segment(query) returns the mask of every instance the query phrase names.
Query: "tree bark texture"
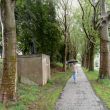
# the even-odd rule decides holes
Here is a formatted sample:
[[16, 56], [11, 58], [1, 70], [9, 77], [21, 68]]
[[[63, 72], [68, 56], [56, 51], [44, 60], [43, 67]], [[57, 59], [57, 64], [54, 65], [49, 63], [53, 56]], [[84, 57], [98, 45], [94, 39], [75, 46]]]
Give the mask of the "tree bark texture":
[[91, 41], [90, 43], [89, 56], [89, 66], [88, 69], [89, 67], [89, 71], [94, 71], [94, 45]]
[[82, 57], [82, 66], [86, 68], [90, 71], [93, 71], [94, 69], [94, 44], [88, 40], [87, 43], [85, 52]]
[[99, 70], [100, 73], [99, 78], [102, 79], [109, 75], [110, 75], [109, 70], [110, 65], [109, 62], [110, 53], [109, 52], [109, 45], [108, 41], [104, 40], [103, 39], [104, 36], [106, 39], [107, 35], [108, 26], [104, 26], [101, 30], [100, 34], [101, 32], [100, 46], [100, 72]]
[[17, 65], [16, 48], [16, 27], [14, 11], [15, 5], [15, 0], [1, 0], [1, 18], [2, 28], [3, 32], [2, 30], [3, 42], [3, 72], [1, 88], [1, 100], [4, 102], [9, 100], [13, 100], [15, 99], [16, 91], [17, 74]]
[[67, 35], [65, 33], [65, 35], [64, 38], [65, 36], [64, 43], [64, 63], [63, 66], [65, 72], [66, 70], [66, 66], [67, 54]]
[[105, 77], [109, 75], [110, 77], [110, 72], [109, 74], [110, 70], [109, 72], [110, 65], [109, 62], [110, 54], [109, 50], [110, 52], [109, 47], [109, 37], [108, 26], [109, 22], [107, 16], [106, 17], [107, 14], [105, 6], [105, 0], [101, 0], [101, 13], [102, 19], [101, 17], [102, 20], [100, 30], [100, 37], [101, 35], [100, 42], [100, 69], [99, 73], [100, 71], [99, 77], [100, 79], [104, 79]]
[[64, 63], [63, 68], [64, 66], [64, 71], [66, 71], [66, 67], [67, 53], [67, 39], [68, 35], [67, 26], [67, 6], [65, 4], [64, 13]]

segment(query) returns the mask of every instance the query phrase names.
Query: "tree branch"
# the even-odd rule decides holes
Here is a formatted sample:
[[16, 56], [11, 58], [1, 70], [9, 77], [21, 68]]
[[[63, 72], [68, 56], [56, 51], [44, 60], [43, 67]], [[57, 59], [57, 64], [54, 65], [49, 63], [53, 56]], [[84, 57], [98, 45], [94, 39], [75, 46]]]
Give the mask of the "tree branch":
[[82, 5], [80, 1], [81, 0], [78, 0], [78, 2], [82, 11], [83, 15], [82, 13], [82, 23], [83, 29], [86, 35], [87, 39], [89, 39], [91, 43], [92, 42], [94, 44], [96, 43], [90, 38], [88, 33], [87, 33], [83, 20], [84, 22], [84, 19], [85, 13]]

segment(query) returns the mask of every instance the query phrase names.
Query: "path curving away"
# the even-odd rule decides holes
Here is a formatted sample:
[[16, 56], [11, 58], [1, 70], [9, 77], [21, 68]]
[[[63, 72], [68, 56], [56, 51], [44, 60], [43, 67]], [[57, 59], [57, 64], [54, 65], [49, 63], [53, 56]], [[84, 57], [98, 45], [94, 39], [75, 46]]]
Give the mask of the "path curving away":
[[107, 110], [103, 105], [103, 103], [101, 101], [96, 95], [93, 91], [91, 86], [85, 75], [82, 70], [80, 66], [79, 67], [78, 79], [77, 84], [74, 84], [73, 80], [72, 79], [72, 78], [69, 79], [60, 98], [56, 104], [56, 110]]

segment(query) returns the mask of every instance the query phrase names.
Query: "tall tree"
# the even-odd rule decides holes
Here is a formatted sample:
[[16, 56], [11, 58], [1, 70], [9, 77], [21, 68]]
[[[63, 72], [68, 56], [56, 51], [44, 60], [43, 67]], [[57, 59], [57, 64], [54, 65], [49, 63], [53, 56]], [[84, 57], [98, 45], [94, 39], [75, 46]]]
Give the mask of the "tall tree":
[[63, 63], [64, 71], [66, 71], [66, 63], [68, 52], [68, 44], [72, 42], [69, 42], [70, 40], [70, 27], [72, 26], [72, 22], [70, 22], [74, 19], [72, 19], [73, 15], [73, 11], [72, 7], [73, 1], [71, 0], [58, 0], [57, 3], [57, 12], [58, 18], [62, 31], [62, 33], [64, 37], [64, 54]]
[[22, 2], [24, 3], [17, 2], [16, 11], [17, 30], [18, 46], [21, 51], [26, 55], [27, 54], [36, 54], [42, 53], [50, 55], [51, 61], [55, 60], [57, 56], [59, 49], [60, 42], [61, 38], [60, 32], [59, 25], [56, 19], [56, 14], [54, 2], [51, 0], [26, 0]]
[[[99, 0], [98, 1], [92, 0], [93, 1], [89, 0], [86, 0], [82, 2], [81, 0], [78, 0], [79, 3], [82, 11], [82, 27], [86, 36], [87, 40], [87, 43], [89, 44], [85, 45], [87, 48], [85, 48], [85, 55], [84, 52], [82, 56], [84, 57], [81, 59], [85, 60], [85, 59], [88, 61], [83, 61], [81, 62], [85, 63], [83, 62], [88, 63], [83, 65], [87, 65], [86, 66], [90, 71], [92, 70], [93, 72], [94, 68], [94, 56], [96, 51], [98, 47], [97, 44], [99, 44], [99, 35], [98, 28], [99, 26], [97, 25], [99, 21], [99, 17], [98, 19], [99, 13]], [[85, 57], [87, 58], [84, 58]]]
[[[0, 54], [1, 54], [1, 58], [2, 58], [2, 28], [1, 28], [1, 24], [0, 24]], [[1, 14], [0, 14], [1, 15]], [[0, 19], [1, 19], [1, 18]], [[1, 21], [1, 20], [0, 20]]]
[[1, 0], [1, 20], [2, 28], [3, 32], [2, 30], [3, 42], [3, 73], [1, 87], [1, 98], [3, 102], [10, 100], [14, 100], [16, 95], [16, 89], [17, 73], [17, 65], [16, 48], [16, 27], [14, 11], [15, 7], [15, 0]]
[[105, 4], [105, 0], [101, 0], [100, 2], [101, 12], [101, 16], [100, 20], [101, 18], [100, 27], [100, 31], [99, 29], [100, 33], [100, 37], [101, 35], [100, 40], [100, 73], [99, 71], [100, 75], [99, 73], [99, 78], [102, 79], [109, 75], [110, 77], [110, 69], [109, 71], [110, 67], [110, 62], [109, 64], [110, 58], [110, 51], [109, 47], [110, 49], [109, 45], [109, 41], [110, 43], [109, 38], [108, 27], [110, 19], [110, 13], [107, 13]]

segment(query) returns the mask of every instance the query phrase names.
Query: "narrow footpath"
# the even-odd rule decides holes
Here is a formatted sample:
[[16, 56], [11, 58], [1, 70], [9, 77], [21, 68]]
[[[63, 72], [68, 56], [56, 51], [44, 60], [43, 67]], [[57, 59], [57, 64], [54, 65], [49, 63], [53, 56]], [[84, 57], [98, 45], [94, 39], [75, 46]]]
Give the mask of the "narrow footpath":
[[104, 106], [100, 99], [98, 98], [92, 89], [91, 85], [90, 84], [82, 70], [80, 66], [79, 65], [79, 70], [77, 82], [75, 85], [72, 78], [72, 76], [69, 80], [66, 85], [62, 94], [60, 98], [56, 104], [56, 110], [107, 110]]

